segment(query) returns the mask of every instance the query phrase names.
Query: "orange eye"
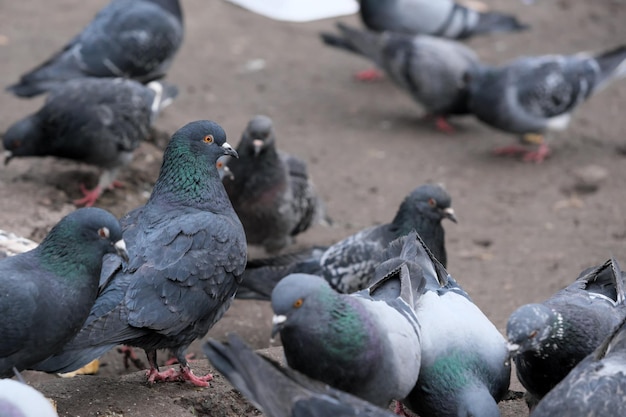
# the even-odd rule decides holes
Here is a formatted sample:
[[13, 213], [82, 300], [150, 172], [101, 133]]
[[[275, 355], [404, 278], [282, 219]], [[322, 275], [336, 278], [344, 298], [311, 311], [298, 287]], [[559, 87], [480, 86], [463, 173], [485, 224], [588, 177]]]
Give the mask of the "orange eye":
[[220, 169], [222, 168], [224, 164], [222, 163], [224, 162], [218, 161], [216, 164], [217, 168]]
[[434, 198], [430, 198], [428, 201], [428, 205], [431, 207], [436, 207], [437, 203], [435, 199]]
[[98, 235], [102, 238], [109, 238], [110, 234], [109, 229], [105, 227], [98, 229]]
[[209, 143], [209, 144], [213, 142], [214, 140], [213, 136], [209, 134], [210, 135], [205, 136], [203, 140], [205, 143]]
[[293, 303], [293, 307], [296, 308], [300, 308], [303, 304], [303, 300], [304, 299], [300, 298]]

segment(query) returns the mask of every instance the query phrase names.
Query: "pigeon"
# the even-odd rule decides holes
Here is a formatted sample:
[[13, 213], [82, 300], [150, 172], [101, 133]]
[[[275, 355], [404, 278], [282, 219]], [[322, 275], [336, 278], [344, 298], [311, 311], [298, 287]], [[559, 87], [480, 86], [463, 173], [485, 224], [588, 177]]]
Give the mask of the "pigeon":
[[614, 416], [620, 416], [626, 414], [626, 398], [624, 394], [626, 390], [626, 320], [623, 320], [595, 351], [582, 360], [574, 369], [542, 399], [533, 411], [530, 417], [549, 417], [559, 415], [595, 417]]
[[380, 32], [388, 31], [413, 35], [422, 34], [453, 39], [463, 39], [478, 35], [500, 32], [515, 32], [524, 30], [530, 27], [526, 24], [519, 22], [515, 16], [497, 12], [479, 11], [450, 0], [360, 0], [360, 16], [365, 26], [371, 30]]
[[372, 61], [387, 74], [395, 84], [426, 110], [429, 116], [434, 116], [437, 121], [437, 126], [440, 130], [449, 131], [454, 130], [446, 121], [447, 116], [469, 114], [468, 103], [468, 93], [464, 79], [465, 74], [481, 66], [479, 58], [470, 48], [456, 41], [424, 35], [410, 35], [391, 32], [380, 33], [352, 28], [342, 23], [337, 23], [340, 34], [321, 33], [322, 40], [325, 44], [355, 53]]
[[[310, 377], [352, 394], [381, 407], [387, 407], [392, 400], [400, 400], [407, 396], [417, 382], [420, 366], [420, 329], [413, 306], [425, 283], [422, 273], [410, 273], [409, 267], [401, 260], [391, 258], [381, 263], [370, 287], [353, 294], [341, 294], [332, 289], [326, 280], [318, 276], [306, 274], [290, 274], [278, 283], [272, 293], [271, 302], [274, 313], [272, 336], [279, 332], [288, 365]], [[411, 251], [409, 246], [403, 250]]]
[[263, 246], [267, 252], [274, 253], [293, 243], [293, 237], [305, 231], [315, 222], [322, 222], [326, 216], [323, 203], [317, 194], [307, 171], [306, 163], [297, 157], [278, 150], [276, 146], [276, 138], [272, 120], [266, 116], [259, 115], [252, 118], [249, 122], [236, 149], [240, 159], [231, 159], [227, 165], [232, 173], [233, 178], [224, 180], [225, 187], [233, 206], [244, 226], [248, 244]]
[[[465, 77], [469, 91], [469, 108], [478, 119], [494, 128], [514, 134], [535, 135], [565, 129], [569, 124], [572, 114], [585, 100], [605, 87], [612, 81], [626, 75], [626, 44], [608, 51], [594, 55], [587, 53], [581, 53], [574, 55], [553, 55], [521, 57], [499, 67], [480, 66], [468, 72]], [[517, 154], [522, 153], [525, 161], [534, 162], [541, 162], [551, 153], [547, 142], [535, 138], [534, 142], [539, 143], [539, 147], [532, 151], [525, 147], [513, 146], [495, 149], [498, 154]]]
[[84, 197], [73, 202], [77, 205], [92, 206], [105, 189], [116, 186], [115, 179], [120, 168], [130, 163], [134, 151], [150, 134], [150, 128], [159, 111], [175, 97], [177, 89], [154, 80], [146, 86], [132, 80], [107, 78], [83, 78], [70, 81], [53, 90], [40, 110], [12, 125], [2, 137], [5, 150], [5, 165], [14, 157], [39, 156], [54, 156], [92, 164], [102, 169], [97, 186], [91, 191], [80, 185]]
[[574, 282], [542, 303], [523, 305], [512, 313], [507, 324], [507, 335], [510, 349], [515, 361], [518, 379], [527, 390], [527, 402], [531, 408], [554, 387], [582, 360], [596, 349], [626, 315], [625, 277], [621, 272], [617, 261], [610, 259], [603, 265], [583, 271]]
[[21, 97], [32, 97], [46, 92], [62, 83], [75, 78], [92, 77], [114, 78], [119, 77], [129, 78], [145, 83], [158, 79], [164, 76], [183, 40], [183, 23], [182, 12], [179, 0], [113, 0], [100, 11], [83, 31], [49, 59], [31, 71], [23, 75], [18, 83], [8, 87], [7, 90]]
[[14, 370], [21, 371], [55, 353], [77, 333], [85, 321], [96, 298], [103, 256], [108, 253], [118, 253], [123, 257], [127, 256], [120, 223], [111, 213], [98, 208], [83, 208], [75, 211], [61, 219], [50, 231], [40, 245], [29, 251], [0, 260], [0, 346], [0, 379], [13, 376]]
[[508, 351], [505, 339], [491, 322], [473, 302], [469, 296], [432, 255], [422, 240], [418, 238], [417, 256], [412, 260], [422, 269], [426, 283], [424, 291], [416, 300], [415, 309], [421, 332], [421, 367], [417, 384], [403, 403], [421, 417], [446, 417], [467, 416], [496, 417], [501, 416], [497, 404], [508, 392], [511, 371]]
[[7, 417], [58, 417], [57, 413], [49, 400], [45, 398], [43, 394], [25, 383], [10, 379], [0, 379], [0, 416]]
[[220, 180], [222, 180], [226, 177], [232, 180], [234, 179], [234, 175], [230, 169], [227, 165], [228, 161], [230, 158], [230, 156], [225, 155], [217, 159], [216, 165], [219, 174]]
[[[106, 259], [101, 274], [101, 291], [84, 326], [72, 341], [65, 345], [62, 352], [32, 368], [48, 372], [68, 372], [79, 368], [119, 344], [145, 349], [149, 363], [148, 382], [186, 380], [197, 386], [207, 386], [211, 376], [194, 376], [185, 357], [185, 350], [194, 340], [205, 335], [230, 306], [245, 266], [247, 249], [244, 231], [219, 178], [216, 163], [220, 155], [238, 156], [236, 152], [226, 141], [226, 134], [216, 122], [202, 120], [189, 123], [174, 133], [165, 151], [160, 173], [148, 202], [124, 216], [121, 221], [130, 256], [129, 264], [123, 264], [115, 257]], [[180, 372], [172, 368], [160, 373], [156, 361], [157, 349], [170, 349], [180, 364]]]
[[248, 263], [240, 289], [237, 294], [237, 298], [267, 300], [279, 280], [291, 273], [307, 273], [324, 277], [334, 289], [342, 293], [350, 293], [363, 289], [370, 283], [375, 269], [382, 259], [383, 252], [392, 241], [414, 230], [421, 236], [437, 258], [445, 265], [447, 261], [445, 246], [445, 233], [441, 223], [446, 218], [456, 223], [457, 219], [451, 204], [451, 197], [440, 184], [425, 184], [416, 188], [404, 199], [391, 223], [368, 227], [328, 247], [315, 247], [270, 258], [252, 260]]
[[371, 417], [393, 417], [397, 415], [354, 396], [307, 377], [290, 368], [284, 368], [254, 352], [235, 334], [228, 335], [228, 343], [223, 344], [211, 338], [202, 348], [214, 367], [230, 381], [233, 386], [268, 417], [352, 417], [356, 416]]

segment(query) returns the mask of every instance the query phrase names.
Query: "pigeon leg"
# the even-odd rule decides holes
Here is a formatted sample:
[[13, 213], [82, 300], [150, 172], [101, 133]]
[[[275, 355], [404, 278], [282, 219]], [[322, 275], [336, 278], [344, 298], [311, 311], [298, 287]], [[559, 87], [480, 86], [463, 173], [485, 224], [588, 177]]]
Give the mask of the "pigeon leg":
[[123, 358], [125, 369], [129, 369], [131, 362], [137, 369], [145, 369], [146, 367], [144, 363], [137, 356], [132, 347], [128, 346], [122, 346], [117, 348], [118, 352], [124, 355]]
[[[166, 366], [170, 366], [179, 363], [177, 357], [174, 355], [173, 355], [163, 364]], [[185, 358], [188, 360], [191, 360], [195, 358], [195, 354], [194, 353], [190, 353], [186, 355], [185, 354]]]
[[511, 146], [499, 147], [494, 149], [493, 152], [495, 155], [502, 156], [515, 156], [520, 154], [524, 154], [528, 152], [529, 152], [527, 148], [523, 146], [519, 145], [509, 145]]
[[80, 189], [84, 197], [80, 199], [74, 200], [74, 204], [78, 206], [83, 205], [86, 207], [90, 207], [94, 205], [96, 201], [105, 189], [110, 189], [116, 186], [115, 183], [115, 178], [118, 172], [119, 168], [114, 168], [110, 169], [105, 169], [100, 176], [98, 184], [93, 190], [89, 190], [82, 184], [80, 185]]
[[354, 76], [356, 80], [361, 81], [371, 82], [374, 81], [378, 81], [384, 78], [383, 74], [375, 68], [370, 69], [357, 72]]

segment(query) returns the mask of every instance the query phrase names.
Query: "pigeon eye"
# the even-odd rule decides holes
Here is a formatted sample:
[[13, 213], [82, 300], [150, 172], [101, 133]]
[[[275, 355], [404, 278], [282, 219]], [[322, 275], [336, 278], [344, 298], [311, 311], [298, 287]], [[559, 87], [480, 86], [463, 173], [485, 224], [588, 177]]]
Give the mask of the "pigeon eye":
[[530, 337], [531, 339], [535, 337], [538, 333], [538, 331], [537, 330], [533, 330], [529, 335], [529, 339]]
[[209, 134], [210, 135], [205, 136], [203, 140], [204, 142], [209, 144], [214, 142], [214, 138], [213, 136]]
[[103, 227], [99, 229], [98, 230], [98, 235], [102, 238], [109, 238], [110, 234], [109, 228]]
[[433, 198], [429, 198], [428, 203], [429, 206], [432, 207], [436, 207], [437, 203], [435, 199]]
[[293, 303], [293, 307], [296, 308], [300, 308], [303, 304], [303, 300], [304, 299], [300, 298]]
[[220, 169], [222, 168], [224, 164], [222, 163], [224, 162], [218, 161], [216, 164], [217, 168]]

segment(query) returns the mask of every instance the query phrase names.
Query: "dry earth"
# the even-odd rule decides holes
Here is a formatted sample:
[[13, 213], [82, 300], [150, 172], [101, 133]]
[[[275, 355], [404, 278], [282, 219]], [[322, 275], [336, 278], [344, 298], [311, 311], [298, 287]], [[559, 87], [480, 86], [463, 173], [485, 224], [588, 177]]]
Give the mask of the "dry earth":
[[[167, 78], [180, 86], [181, 95], [157, 123], [158, 129], [169, 134], [191, 120], [209, 118], [223, 125], [235, 145], [249, 117], [262, 112], [274, 118], [280, 147], [308, 159], [311, 173], [336, 223], [332, 228], [317, 227], [299, 237], [299, 245], [332, 243], [364, 227], [390, 220], [403, 196], [418, 185], [430, 180], [444, 183], [452, 195], [459, 224], [446, 223], [450, 271], [501, 331], [510, 313], [521, 304], [541, 300], [573, 280], [583, 268], [601, 263], [612, 255], [625, 264], [626, 214], [625, 202], [626, 154], [625, 126], [626, 81], [616, 83], [581, 106], [569, 129], [553, 142], [554, 155], [540, 166], [492, 156], [489, 149], [515, 140], [468, 117], [454, 121], [458, 131], [454, 136], [440, 133], [419, 118], [421, 112], [409, 98], [388, 82], [356, 84], [350, 76], [369, 64], [355, 57], [321, 46], [317, 32], [333, 29], [333, 19], [299, 24], [272, 21], [222, 1], [182, 0], [186, 15], [186, 40]], [[29, 373], [28, 378], [42, 391], [57, 400], [60, 416], [233, 416], [258, 414], [218, 376], [210, 389], [197, 389], [180, 383], [147, 387], [138, 372], [126, 376], [117, 352], [106, 354], [99, 377], [84, 376], [69, 380]], [[620, 0], [540, 0], [527, 7], [519, 1], [487, 0], [494, 8], [511, 11], [533, 25], [531, 32], [483, 37], [469, 42], [486, 62], [498, 63], [523, 54], [565, 53], [610, 48], [626, 41], [626, 1]], [[0, 228], [37, 240], [64, 215], [73, 209], [71, 201], [79, 196], [78, 182], [96, 183], [96, 170], [71, 162], [48, 158], [16, 160], [0, 170]], [[0, 85], [7, 85], [68, 41], [107, 0], [0, 1], [0, 53], [2, 65]], [[126, 187], [105, 194], [98, 204], [119, 216], [146, 201], [159, 169], [162, 142], [142, 144], [131, 166], [121, 174]], [[266, 303], [238, 301], [209, 335], [221, 339], [227, 332], [236, 331], [257, 348], [268, 347], [271, 311]], [[0, 131], [41, 105], [43, 99], [23, 100], [0, 93]], [[521, 400], [502, 403], [504, 417], [528, 415]], [[193, 363], [199, 371], [208, 368], [205, 359]], [[340, 19], [358, 25], [355, 15]], [[585, 181], [594, 183], [592, 187], [579, 187]], [[512, 388], [521, 389], [514, 376]], [[201, 355], [196, 344], [192, 350]]]

